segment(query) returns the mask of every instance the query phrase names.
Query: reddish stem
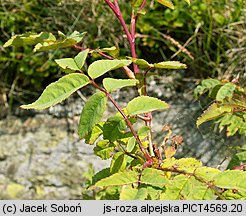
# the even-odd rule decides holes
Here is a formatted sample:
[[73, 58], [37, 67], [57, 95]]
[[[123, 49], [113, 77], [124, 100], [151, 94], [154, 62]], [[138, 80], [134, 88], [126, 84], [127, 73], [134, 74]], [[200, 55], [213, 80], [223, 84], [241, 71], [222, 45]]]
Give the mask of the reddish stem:
[[109, 0], [105, 0], [105, 1], [114, 12], [116, 9], [114, 4]]
[[[109, 6], [119, 20], [126, 34], [128, 41], [130, 45], [132, 56], [134, 58], [138, 57], [137, 56], [136, 54], [135, 43], [135, 28], [136, 24], [135, 19], [131, 21], [132, 25], [131, 23], [132, 28], [134, 28], [134, 31], [131, 30], [132, 33], [131, 34], [127, 26], [123, 17], [117, 1], [118, 0], [114, 0], [114, 4], [109, 0], [105, 0], [105, 1]], [[138, 73], [138, 68], [136, 64], [132, 64], [134, 65], [134, 72], [135, 74]]]
[[152, 159], [149, 154], [144, 147], [140, 139], [137, 134], [128, 118], [123, 111], [119, 106], [114, 100], [110, 94], [104, 89], [100, 87], [100, 86], [96, 84], [94, 80], [91, 80], [92, 85], [101, 91], [105, 93], [108, 98], [113, 104], [123, 117], [125, 121], [132, 133], [138, 143], [141, 150], [147, 160], [148, 161], [152, 161]]
[[[131, 47], [132, 56], [133, 58], [137, 58], [136, 50], [135, 45], [135, 37], [136, 23], [137, 19], [136, 21], [137, 16], [135, 16], [134, 10], [132, 10], [131, 23], [131, 37], [132, 39], [130, 43]], [[138, 73], [138, 66], [135, 64], [133, 64], [135, 74], [136, 73]]]

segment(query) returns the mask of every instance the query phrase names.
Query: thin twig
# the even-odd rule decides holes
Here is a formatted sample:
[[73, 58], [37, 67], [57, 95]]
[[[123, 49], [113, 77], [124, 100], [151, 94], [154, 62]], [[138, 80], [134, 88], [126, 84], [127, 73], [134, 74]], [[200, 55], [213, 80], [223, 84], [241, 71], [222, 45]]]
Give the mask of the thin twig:
[[[114, 0], [114, 4], [110, 1], [109, 0], [105, 0], [106, 3], [108, 4], [112, 11], [113, 11], [120, 22], [126, 34], [128, 41], [130, 45], [132, 56], [134, 58], [138, 57], [137, 56], [136, 54], [135, 43], [135, 29], [136, 24], [135, 20], [135, 16], [132, 16], [131, 27], [134, 28], [134, 29], [131, 30], [131, 34], [126, 24], [122, 14], [119, 6], [117, 0]], [[138, 73], [138, 68], [136, 64], [133, 64], [135, 74]]]
[[105, 93], [108, 98], [113, 104], [115, 107], [120, 113], [123, 117], [125, 121], [132, 133], [138, 143], [141, 150], [147, 160], [148, 161], [152, 161], [152, 159], [149, 154], [144, 147], [139, 137], [133, 127], [131, 123], [128, 118], [123, 111], [119, 106], [114, 100], [110, 94], [104, 89], [100, 87], [100, 86], [96, 84], [94, 80], [91, 80], [91, 84], [95, 87], [101, 91]]

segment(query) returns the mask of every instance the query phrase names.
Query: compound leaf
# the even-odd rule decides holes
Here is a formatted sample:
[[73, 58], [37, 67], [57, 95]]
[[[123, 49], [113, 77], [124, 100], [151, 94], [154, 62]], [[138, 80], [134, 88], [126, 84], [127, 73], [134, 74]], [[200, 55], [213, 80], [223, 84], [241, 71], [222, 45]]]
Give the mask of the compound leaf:
[[169, 108], [169, 106], [167, 103], [160, 100], [159, 99], [147, 96], [140, 96], [135, 98], [129, 102], [126, 108], [128, 112], [131, 115], [135, 115], [150, 112], [157, 110], [161, 110]]
[[72, 73], [74, 74], [69, 74], [64, 76], [57, 81], [53, 83], [46, 87], [46, 88], [41, 95], [34, 103], [26, 105], [22, 105], [21, 108], [28, 109], [37, 109], [41, 110], [57, 104], [61, 102], [67, 98], [73, 93], [79, 89], [83, 87], [89, 83], [89, 78], [85, 75], [78, 73]]
[[101, 119], [106, 108], [107, 100], [107, 99], [106, 95], [102, 92], [97, 92], [89, 98], [84, 107], [81, 114], [79, 125], [79, 134], [80, 138], [84, 138], [93, 128], [100, 120]]
[[117, 79], [109, 78], [105, 78], [103, 81], [103, 85], [105, 89], [109, 92], [111, 92], [124, 87], [131, 86], [136, 86], [136, 85], [138, 82], [138, 80], [134, 79]]
[[93, 79], [97, 78], [101, 76], [109, 71], [114, 70], [121, 67], [126, 66], [132, 63], [131, 62], [130, 60], [99, 60], [94, 62], [89, 66], [88, 71], [88, 75]]

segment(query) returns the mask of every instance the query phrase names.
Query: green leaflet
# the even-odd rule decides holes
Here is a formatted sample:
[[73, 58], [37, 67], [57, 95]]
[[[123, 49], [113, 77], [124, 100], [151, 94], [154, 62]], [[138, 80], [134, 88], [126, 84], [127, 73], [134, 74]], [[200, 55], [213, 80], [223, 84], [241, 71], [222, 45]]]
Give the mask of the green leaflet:
[[[144, 126], [140, 128], [137, 133], [140, 139], [141, 140], [145, 138], [148, 134], [150, 130], [149, 127], [145, 126]], [[127, 143], [127, 147], [126, 148], [127, 152], [132, 152], [134, 149], [137, 143], [136, 144], [136, 140], [135, 137], [131, 137], [128, 141]]]
[[227, 113], [216, 122], [219, 123], [219, 128], [221, 132], [224, 128], [225, 127], [227, 127], [227, 136], [233, 136], [238, 130], [239, 132], [239, 134], [246, 134], [246, 124], [245, 120], [241, 117], [233, 114], [234, 113]]
[[226, 105], [220, 105], [216, 103], [213, 103], [208, 109], [204, 111], [202, 115], [198, 118], [196, 123], [197, 125], [198, 126], [207, 121], [209, 121], [221, 116], [222, 115], [224, 114], [232, 111], [232, 106]]
[[178, 61], [168, 61], [162, 62], [151, 64], [146, 61], [147, 60], [134, 58], [128, 58], [131, 59], [133, 63], [137, 64], [139, 67], [144, 69], [145, 68], [150, 68], [167, 69], [180, 69], [187, 68], [187, 66], [185, 64], [181, 63]]
[[212, 190], [205, 184], [200, 182], [193, 177], [191, 177], [183, 189], [181, 193], [183, 195], [179, 198], [185, 197], [186, 200], [213, 200], [217, 197], [216, 196], [213, 190]]
[[233, 98], [225, 102], [227, 103], [224, 104], [233, 104], [235, 107], [242, 108], [246, 109], [246, 98], [243, 94], [245, 93], [242, 92], [241, 94], [243, 95], [234, 95]]
[[108, 53], [110, 55], [114, 57], [115, 58], [117, 58], [119, 56], [119, 52], [120, 52], [119, 48], [118, 48], [114, 46], [112, 46], [114, 47], [106, 48], [99, 49], [99, 51]]
[[138, 7], [142, 5], [140, 4], [142, 4], [144, 0], [131, 0], [131, 3], [133, 7]]
[[246, 192], [246, 172], [237, 170], [227, 170], [223, 172], [222, 172], [215, 177], [214, 179], [214, 183], [217, 187], [229, 189], [233, 189], [240, 190]]
[[149, 68], [154, 67], [154, 65], [149, 63], [145, 60], [144, 59], [130, 58], [135, 65], [136, 63], [139, 67], [144, 69], [145, 68]]
[[132, 63], [131, 62], [130, 60], [99, 60], [94, 62], [89, 66], [88, 71], [88, 75], [93, 79], [97, 78], [101, 76], [109, 71], [114, 70], [121, 67], [126, 66]]
[[229, 163], [227, 167], [227, 169], [231, 169], [236, 166], [239, 166], [242, 162], [245, 163], [246, 161], [246, 151], [245, 151], [238, 153], [234, 155], [233, 156]]
[[150, 128], [146, 126], [144, 126], [140, 128], [137, 133], [138, 134], [140, 138], [144, 138], [149, 134], [150, 130]]
[[196, 169], [202, 166], [202, 163], [194, 158], [183, 158], [175, 161], [175, 167], [176, 165], [178, 170], [182, 170], [189, 173], [193, 173]]
[[102, 92], [97, 92], [89, 98], [84, 107], [81, 114], [79, 125], [79, 134], [80, 138], [84, 138], [100, 120], [101, 119], [106, 108], [107, 100], [107, 99], [106, 95]]
[[124, 132], [126, 128], [126, 124], [124, 120], [121, 116], [117, 116], [117, 115], [109, 118], [106, 122], [103, 127], [103, 135], [104, 139], [107, 139], [111, 141], [117, 141], [115, 140], [120, 139]]
[[37, 44], [34, 48], [34, 52], [39, 51], [46, 51], [46, 50], [62, 48], [72, 46], [80, 42], [83, 38], [86, 33], [87, 32], [80, 33], [76, 31], [75, 30], [72, 34], [62, 40], [48, 41], [46, 41], [46, 40]]
[[147, 186], [147, 189], [146, 187], [148, 194], [148, 199], [155, 200], [159, 200], [159, 197], [163, 189], [158, 187]]
[[72, 34], [66, 37], [63, 33], [58, 32], [61, 37], [62, 35], [63, 39], [61, 40], [57, 40], [55, 36], [52, 33], [42, 32], [38, 34], [34, 33], [28, 33], [14, 36], [4, 44], [4, 47], [7, 47], [11, 45], [15, 46], [36, 45], [34, 48], [34, 52], [39, 51], [45, 51], [45, 50], [61, 48], [71, 46], [76, 44], [82, 40], [85, 34], [85, 31], [84, 33], [80, 33], [76, 31], [75, 30]]
[[111, 92], [124, 87], [131, 86], [136, 86], [136, 85], [138, 82], [138, 80], [134, 79], [116, 79], [110, 78], [106, 78], [104, 79], [103, 80], [103, 85], [105, 89], [109, 92]]
[[223, 196], [223, 198], [224, 196], [226, 200], [246, 200], [246, 192], [244, 192], [236, 190], [237, 191], [233, 190], [227, 190], [222, 194]]
[[27, 33], [19, 35], [15, 35], [10, 38], [3, 46], [4, 48], [12, 45], [13, 46], [21, 46], [30, 45], [34, 45], [43, 41], [51, 42], [56, 40], [55, 36], [51, 33], [46, 32], [42, 32], [38, 34], [34, 33]]
[[128, 140], [126, 150], [128, 152], [132, 152], [136, 145], [136, 141], [135, 137], [132, 137]]
[[170, 181], [169, 182], [165, 187], [167, 187], [166, 188], [165, 192], [160, 195], [160, 200], [178, 200], [180, 198], [182, 190], [189, 179], [185, 176], [183, 175], [179, 175], [175, 177], [174, 178], [174, 179]]
[[99, 181], [102, 179], [103, 179], [110, 176], [110, 170], [109, 168], [105, 168], [101, 170], [95, 174], [92, 178], [92, 185], [94, 185]]
[[126, 159], [125, 154], [121, 152], [117, 152], [113, 157], [111, 161], [110, 169], [110, 173], [113, 174], [119, 172], [124, 171], [126, 167]]
[[201, 84], [202, 84], [202, 86], [208, 89], [211, 89], [218, 85], [222, 84], [221, 83], [219, 80], [213, 79], [207, 79], [203, 80]]
[[174, 6], [171, 0], [157, 0], [159, 3], [171, 9], [174, 9]]
[[166, 103], [156, 98], [145, 96], [140, 96], [135, 98], [129, 102], [126, 108], [128, 112], [131, 115], [135, 115], [150, 112], [157, 110], [161, 110], [169, 108], [169, 105]]
[[83, 87], [89, 83], [89, 78], [85, 75], [78, 73], [72, 73], [74, 74], [69, 74], [64, 76], [57, 81], [53, 83], [52, 83], [48, 86], [46, 88], [41, 95], [34, 103], [27, 105], [22, 105], [21, 108], [28, 109], [37, 109], [41, 110], [57, 104], [61, 102], [67, 98], [73, 93], [79, 89]]
[[190, 0], [185, 0], [185, 2], [188, 2], [186, 3], [190, 5]]
[[[214, 79], [205, 79], [204, 81], [203, 79], [201, 85], [199, 85], [195, 88], [194, 93], [195, 97], [198, 98], [198, 96], [203, 94], [207, 91], [209, 90], [209, 95], [210, 95], [215, 91], [213, 90], [218, 90], [215, 87], [220, 85], [222, 83], [218, 80]], [[217, 94], [217, 93], [218, 92], [214, 93]]]
[[95, 154], [100, 157], [104, 160], [109, 159], [112, 155], [113, 150], [115, 149], [115, 145], [112, 143], [108, 141], [110, 140], [102, 140], [98, 142], [97, 143], [97, 144], [95, 148], [93, 149]]
[[162, 187], [166, 185], [164, 184], [167, 184], [169, 180], [166, 177], [164, 173], [164, 171], [159, 170], [152, 168], [146, 168], [142, 173], [141, 180], [140, 178], [141, 184], [145, 184], [153, 186]]
[[85, 139], [85, 143], [93, 145], [95, 142], [103, 132], [103, 128], [104, 122], [100, 122], [98, 123], [97, 123], [89, 133], [84, 137]]
[[78, 70], [78, 71], [81, 70], [84, 64], [88, 54], [89, 50], [90, 49], [88, 49], [81, 52], [74, 58], [70, 58], [56, 59], [55, 62], [64, 70], [68, 72], [72, 72]]
[[138, 179], [138, 173], [134, 171], [126, 171], [122, 172], [116, 173], [97, 182], [95, 185], [102, 188], [103, 187], [116, 186], [120, 186], [132, 184], [137, 183]]
[[160, 199], [163, 200], [211, 200], [216, 198], [216, 197], [213, 191], [204, 184], [196, 180], [193, 176], [189, 177], [184, 175], [178, 175], [173, 178], [173, 180], [170, 180], [168, 184], [167, 183], [165, 192], [160, 195]]
[[188, 67], [184, 64], [177, 61], [166, 61], [164, 62], [155, 63], [154, 66], [155, 68], [164, 69], [184, 69]]
[[[159, 3], [171, 9], [174, 9], [174, 6], [172, 1], [170, 0], [157, 0]], [[186, 3], [190, 5], [190, 0], [184, 0]]]
[[236, 87], [236, 85], [232, 83], [228, 82], [230, 83], [227, 83], [223, 86], [221, 87], [217, 93], [216, 98], [217, 101], [221, 101], [221, 102], [226, 98], [231, 99], [233, 95], [234, 91]]
[[122, 188], [120, 195], [120, 200], [145, 200], [147, 198], [148, 194], [147, 190], [146, 188], [142, 188], [138, 189], [130, 187], [124, 187], [126, 188]]
[[194, 174], [197, 176], [202, 178], [207, 181], [212, 181], [215, 177], [217, 175], [220, 173], [221, 173], [221, 171], [215, 168], [203, 166], [202, 167], [198, 167], [197, 170], [196, 168]]

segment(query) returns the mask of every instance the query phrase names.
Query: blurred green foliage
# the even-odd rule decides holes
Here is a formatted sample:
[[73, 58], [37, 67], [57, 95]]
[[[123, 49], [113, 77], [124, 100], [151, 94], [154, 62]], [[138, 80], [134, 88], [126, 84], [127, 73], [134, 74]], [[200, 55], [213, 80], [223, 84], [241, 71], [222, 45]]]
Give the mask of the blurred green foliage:
[[[175, 0], [175, 10], [166, 9], [157, 4], [150, 6], [151, 13], [141, 17], [141, 21], [137, 24], [141, 32], [140, 36], [146, 46], [141, 48], [142, 52], [150, 57], [158, 55], [158, 53], [162, 53], [162, 58], [166, 59], [177, 58], [186, 63], [189, 67], [190, 73], [186, 74], [190, 77], [203, 78], [211, 77], [228, 78], [233, 74], [238, 74], [243, 75], [245, 68], [245, 62], [244, 62], [246, 50], [245, 27], [246, 23], [245, 16], [244, 0], [233, 1], [231, 0], [192, 0], [190, 7], [184, 1]], [[194, 58], [194, 60], [186, 54], [186, 50], [180, 53], [180, 48], [185, 45], [189, 52]], [[180, 47], [175, 43], [179, 43]], [[176, 55], [179, 51], [180, 55]], [[167, 38], [168, 35], [171, 39]]]
[[[54, 53], [44, 52], [32, 53], [30, 48], [3, 48], [2, 45], [14, 34], [19, 34], [27, 32], [37, 32], [46, 31], [56, 34], [58, 30], [68, 34], [76, 30], [81, 32], [88, 31], [82, 46], [93, 48], [117, 46], [122, 48], [120, 54], [129, 55], [126, 51], [128, 46], [126, 41], [120, 33], [122, 29], [113, 15], [102, 1], [92, 0], [0, 0], [0, 7], [0, 79], [0, 93], [6, 93], [10, 107], [14, 100], [23, 103], [34, 95], [40, 93], [45, 86], [60, 76], [60, 72], [53, 60], [55, 58], [69, 57], [74, 55], [79, 51], [68, 49], [58, 50]], [[175, 10], [168, 9], [150, 0], [147, 9], [152, 11], [139, 18], [138, 28], [139, 32], [137, 42], [139, 58], [143, 57], [150, 62], [155, 62], [172, 59], [180, 60], [189, 66], [189, 70], [185, 73], [183, 77], [196, 78], [205, 78], [210, 77], [230, 79], [234, 74], [242, 76], [245, 71], [245, 33], [244, 0], [235, 1], [231, 0], [193, 0], [190, 7], [183, 1], [175, 0]], [[121, 0], [120, 5], [129, 24], [130, 12], [126, 10], [125, 4], [130, 2]], [[23, 89], [29, 89], [29, 92]]]

